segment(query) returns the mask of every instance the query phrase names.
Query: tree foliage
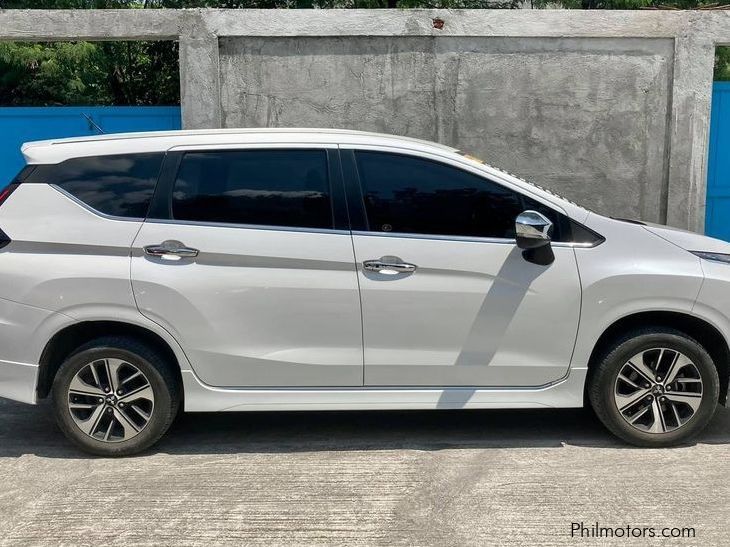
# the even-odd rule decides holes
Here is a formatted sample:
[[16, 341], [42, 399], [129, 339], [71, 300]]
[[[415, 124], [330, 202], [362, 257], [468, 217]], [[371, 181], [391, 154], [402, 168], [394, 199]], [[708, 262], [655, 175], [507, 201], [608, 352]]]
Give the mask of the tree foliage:
[[[72, 42], [44, 43], [0, 42], [0, 105], [154, 105], [179, 103], [178, 47], [174, 41], [158, 42]], [[0, 8], [75, 9], [112, 9], [207, 8], [376, 8], [517, 8], [521, 0], [0, 0]], [[637, 9], [662, 6], [683, 9], [691, 9], [710, 4], [730, 4], [729, 0], [573, 0], [530, 0], [534, 8], [559, 7], [570, 9]], [[730, 48], [717, 48], [714, 79], [730, 81]]]
[[0, 104], [13, 106], [32, 105], [36, 106], [55, 105], [155, 105], [179, 103], [178, 45], [173, 42], [80, 42], [36, 43], [0, 42]]

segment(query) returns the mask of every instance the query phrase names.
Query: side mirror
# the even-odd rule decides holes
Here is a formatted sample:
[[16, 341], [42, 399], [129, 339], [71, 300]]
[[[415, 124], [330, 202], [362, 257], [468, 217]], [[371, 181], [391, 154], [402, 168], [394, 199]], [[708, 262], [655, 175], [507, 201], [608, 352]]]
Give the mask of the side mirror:
[[522, 249], [535, 249], [549, 245], [551, 240], [550, 235], [553, 225], [551, 221], [541, 213], [531, 210], [527, 210], [518, 215], [515, 224], [517, 246]]

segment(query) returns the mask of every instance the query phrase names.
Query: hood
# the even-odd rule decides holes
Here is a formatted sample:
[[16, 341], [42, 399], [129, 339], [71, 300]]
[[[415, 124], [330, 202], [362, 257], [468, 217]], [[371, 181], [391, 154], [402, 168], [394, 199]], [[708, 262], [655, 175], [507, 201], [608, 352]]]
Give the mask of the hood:
[[643, 228], [669, 242], [679, 247], [688, 251], [701, 251], [728, 254], [730, 254], [730, 243], [693, 232], [685, 230], [657, 224], [642, 222]]

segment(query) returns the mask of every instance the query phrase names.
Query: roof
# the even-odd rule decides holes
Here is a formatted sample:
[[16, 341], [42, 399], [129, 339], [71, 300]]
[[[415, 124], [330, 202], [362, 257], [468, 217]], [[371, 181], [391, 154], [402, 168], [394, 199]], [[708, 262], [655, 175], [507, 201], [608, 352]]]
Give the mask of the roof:
[[238, 144], [258, 143], [367, 144], [401, 145], [408, 148], [425, 149], [455, 152], [455, 148], [423, 140], [408, 137], [352, 130], [317, 128], [243, 128], [239, 129], [208, 129], [106, 134], [88, 137], [76, 137], [29, 142], [24, 144], [21, 149], [28, 163], [57, 163], [73, 157], [163, 151], [180, 146], [232, 145]]

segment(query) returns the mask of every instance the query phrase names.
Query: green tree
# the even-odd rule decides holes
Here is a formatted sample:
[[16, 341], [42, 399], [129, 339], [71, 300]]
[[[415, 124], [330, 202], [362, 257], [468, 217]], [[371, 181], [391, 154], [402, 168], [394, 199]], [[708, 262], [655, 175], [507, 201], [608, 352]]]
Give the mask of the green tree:
[[[178, 46], [176, 42], [124, 42], [0, 43], [0, 105], [78, 105], [82, 104], [119, 105], [178, 104], [179, 97]], [[336, 8], [513, 8], [520, 6], [520, 0], [0, 0], [0, 8], [77, 9], [150, 9], [173, 8]], [[729, 0], [570, 0], [531, 0], [534, 8], [559, 6], [568, 9], [638, 9], [655, 7], [691, 9], [712, 4], [728, 5]], [[715, 68], [715, 80], [730, 80], [730, 48], [717, 48]]]
[[132, 105], [179, 104], [178, 48], [176, 42], [80, 42], [34, 43], [0, 42], [0, 104], [13, 106], [34, 105]]

